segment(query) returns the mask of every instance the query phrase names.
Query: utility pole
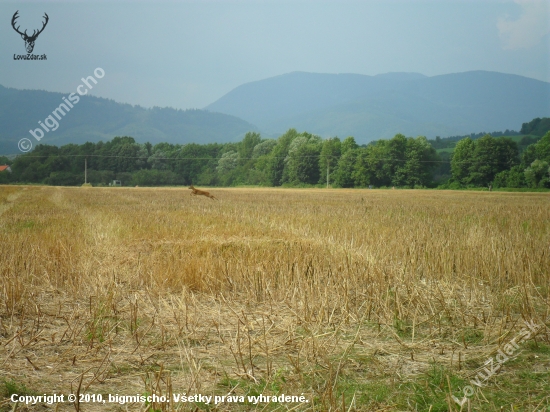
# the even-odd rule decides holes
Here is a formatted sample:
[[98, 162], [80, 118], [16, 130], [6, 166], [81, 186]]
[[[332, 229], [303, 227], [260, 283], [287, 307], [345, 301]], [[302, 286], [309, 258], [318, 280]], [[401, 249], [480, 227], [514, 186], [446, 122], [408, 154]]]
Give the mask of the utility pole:
[[87, 158], [85, 158], [85, 184], [87, 184]]

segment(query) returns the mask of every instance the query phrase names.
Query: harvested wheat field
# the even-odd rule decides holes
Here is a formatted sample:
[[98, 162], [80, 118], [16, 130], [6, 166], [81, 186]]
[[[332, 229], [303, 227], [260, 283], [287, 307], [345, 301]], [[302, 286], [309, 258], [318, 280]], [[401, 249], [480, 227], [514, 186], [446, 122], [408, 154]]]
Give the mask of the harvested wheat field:
[[[506, 193], [403, 190], [210, 189], [218, 200], [191, 195], [188, 189], [20, 187], [0, 185], [0, 410], [155, 411], [189, 410], [232, 411], [550, 411], [550, 280], [550, 196], [545, 193]], [[64, 394], [64, 402], [24, 405], [22, 396], [55, 395]], [[68, 393], [76, 395], [76, 402], [67, 402]]]

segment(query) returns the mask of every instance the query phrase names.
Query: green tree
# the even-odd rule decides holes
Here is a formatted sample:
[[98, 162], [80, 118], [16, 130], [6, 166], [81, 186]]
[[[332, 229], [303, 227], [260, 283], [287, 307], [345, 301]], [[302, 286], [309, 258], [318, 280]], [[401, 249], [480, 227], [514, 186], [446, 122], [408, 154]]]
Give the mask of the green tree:
[[391, 184], [391, 176], [387, 173], [387, 169], [384, 168], [388, 158], [387, 149], [388, 144], [386, 140], [380, 140], [371, 144], [370, 144], [365, 148], [359, 149], [353, 174], [354, 182], [356, 186], [366, 187], [371, 185], [376, 186], [387, 186]]
[[283, 183], [283, 177], [285, 165], [285, 160], [288, 155], [289, 146], [292, 141], [298, 136], [298, 132], [294, 129], [289, 129], [288, 131], [277, 139], [277, 143], [271, 152], [270, 157], [267, 163], [267, 173], [270, 185], [273, 186], [281, 186]]
[[432, 172], [437, 166], [437, 160], [439, 159], [435, 150], [424, 136], [420, 136], [416, 138], [407, 138], [406, 144], [405, 161], [402, 166], [398, 166], [394, 176], [394, 182], [399, 182], [412, 188], [416, 186], [427, 186], [431, 183], [432, 177]]
[[270, 156], [274, 148], [277, 144], [277, 141], [273, 139], [268, 139], [255, 146], [252, 155], [255, 161], [253, 168], [249, 169], [248, 182], [251, 184], [257, 185], [270, 186], [269, 171]]
[[260, 156], [269, 155], [277, 144], [277, 141], [273, 139], [267, 139], [260, 143], [255, 146], [252, 152], [252, 157], [255, 159], [259, 158]]
[[338, 163], [338, 167], [335, 173], [334, 179], [335, 183], [338, 187], [342, 187], [346, 188], [353, 187], [355, 183], [354, 174], [356, 167], [356, 163], [359, 152], [357, 148], [348, 147], [343, 153], [340, 158]]
[[283, 172], [283, 182], [293, 184], [316, 184], [319, 180], [319, 158], [322, 147], [322, 143], [320, 137], [304, 132], [299, 135], [290, 142], [288, 149], [288, 154], [285, 160], [285, 166]]
[[353, 136], [349, 136], [341, 142], [341, 156], [338, 162], [338, 166], [334, 173], [334, 182], [339, 187], [354, 187], [354, 177], [355, 165], [358, 154], [358, 146]]
[[517, 163], [518, 153], [517, 143], [507, 138], [502, 138], [496, 139], [489, 135], [486, 135], [475, 141], [475, 147], [473, 155], [472, 164], [470, 168], [469, 183], [479, 186], [486, 186], [493, 182], [495, 175], [504, 170], [508, 170]]
[[353, 150], [358, 148], [358, 146], [353, 136], [348, 136], [341, 144], [341, 153], [343, 154], [347, 152], [349, 150]]
[[209, 170], [214, 170], [218, 162], [217, 157], [219, 149], [219, 145], [201, 145], [192, 143], [181, 146], [173, 153], [169, 156], [174, 159], [173, 161], [173, 171], [175, 172], [182, 178], [185, 185], [197, 183], [201, 174]]
[[147, 162], [150, 166], [151, 169], [160, 170], [166, 170], [170, 169], [170, 163], [172, 163], [168, 158], [168, 154], [161, 150], [156, 150], [148, 157]]
[[44, 180], [45, 184], [57, 186], [75, 186], [80, 185], [85, 182], [83, 178], [80, 174], [75, 174], [69, 171], [58, 171], [56, 172], [52, 172], [49, 177]]
[[550, 182], [549, 175], [549, 171], [550, 171], [548, 162], [537, 159], [524, 171], [526, 181], [529, 186], [533, 188], [537, 188], [547, 187]]
[[405, 136], [401, 134], [397, 134], [387, 142], [386, 153], [387, 157], [383, 167], [385, 174], [391, 178], [391, 184], [395, 186], [406, 185], [405, 174], [401, 171], [406, 160], [407, 140]]
[[32, 152], [26, 153], [15, 158], [11, 167], [13, 172], [12, 181], [16, 182], [39, 183], [44, 183], [52, 172], [61, 171], [64, 164], [59, 157], [59, 148], [55, 146], [41, 144], [36, 146]]
[[474, 142], [474, 152], [472, 158], [472, 164], [469, 170], [468, 182], [476, 186], [486, 186], [494, 180], [494, 176], [498, 173], [498, 169], [497, 158], [494, 156], [497, 149], [496, 140], [491, 135], [486, 135]]
[[493, 183], [496, 188], [518, 188], [526, 186], [526, 183], [524, 169], [522, 166], [516, 165], [509, 170], [505, 170], [500, 172], [496, 174]]
[[526, 186], [525, 176], [522, 167], [517, 165], [511, 168], [508, 172], [508, 174], [506, 183], [506, 187], [513, 188], [520, 188]]
[[4, 172], [0, 172], [0, 184], [9, 184], [11, 181], [12, 175], [11, 173], [7, 171], [2, 171]]
[[533, 156], [537, 159], [544, 161], [550, 162], [550, 132], [548, 132], [535, 144], [528, 147], [528, 150], [531, 150]]
[[451, 170], [453, 179], [463, 185], [470, 183], [470, 169], [474, 155], [475, 145], [474, 141], [468, 137], [461, 140], [457, 143], [451, 159]]
[[531, 122], [523, 123], [520, 133], [527, 135], [535, 135], [542, 136], [550, 131], [550, 118], [534, 118]]
[[540, 160], [544, 160], [545, 161], [550, 162], [550, 132], [548, 132], [538, 141], [536, 145], [537, 149], [537, 153], [540, 158]]
[[230, 151], [223, 154], [219, 160], [218, 165], [216, 169], [220, 175], [226, 174], [232, 171], [237, 167], [239, 159], [239, 153], [234, 151]]
[[247, 163], [248, 160], [253, 157], [253, 151], [256, 146], [261, 143], [261, 137], [259, 133], [253, 132], [248, 132], [243, 139], [239, 144], [238, 149], [238, 154], [243, 163]]
[[99, 148], [98, 153], [100, 155], [98, 164], [93, 163], [89, 166], [97, 170], [111, 170], [116, 173], [123, 172], [131, 172], [139, 169], [139, 163], [138, 154], [141, 148], [139, 144], [136, 143], [134, 138], [126, 136], [122, 137], [117, 136], [110, 141], [104, 144]]
[[97, 185], [106, 186], [115, 179], [115, 174], [111, 171], [97, 171], [89, 168], [87, 175], [88, 174], [87, 178], [88, 182], [95, 186]]
[[530, 144], [525, 150], [522, 155], [521, 163], [524, 168], [528, 168], [530, 164], [538, 158], [537, 148], [537, 144]]
[[486, 135], [481, 138], [474, 141], [468, 139], [464, 139], [458, 142], [453, 157], [452, 164], [453, 178], [461, 184], [479, 186], [486, 186], [492, 183], [497, 174], [518, 164], [518, 148], [516, 143], [508, 138], [495, 138], [490, 135]]
[[136, 172], [132, 174], [131, 185], [148, 186], [153, 186], [176, 185], [182, 183], [182, 179], [178, 175], [173, 172], [169, 170], [161, 170], [153, 169], [151, 170], [143, 169]]

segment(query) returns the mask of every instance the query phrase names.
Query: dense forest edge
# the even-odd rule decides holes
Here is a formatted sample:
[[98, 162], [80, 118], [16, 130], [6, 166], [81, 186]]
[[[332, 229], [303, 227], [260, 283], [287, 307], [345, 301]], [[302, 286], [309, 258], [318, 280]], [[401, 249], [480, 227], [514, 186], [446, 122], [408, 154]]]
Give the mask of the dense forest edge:
[[312, 134], [291, 129], [276, 139], [264, 139], [258, 132], [248, 132], [241, 142], [200, 144], [138, 143], [131, 136], [116, 137], [107, 142], [72, 144], [62, 146], [38, 145], [32, 151], [13, 158], [0, 157], [0, 165], [10, 165], [9, 169], [0, 172], [0, 184], [40, 184], [66, 186], [78, 186], [84, 183], [84, 166], [87, 162], [87, 182], [95, 186], [109, 186], [115, 180], [122, 182], [122, 186], [166, 186], [189, 185], [211, 186], [322, 187], [358, 188], [373, 187], [464, 189], [464, 188], [550, 189], [550, 118], [537, 118], [522, 125], [520, 132], [511, 131], [475, 134], [430, 140], [422, 136], [414, 138], [398, 134], [388, 140], [379, 140], [360, 147], [353, 137], [324, 139]]

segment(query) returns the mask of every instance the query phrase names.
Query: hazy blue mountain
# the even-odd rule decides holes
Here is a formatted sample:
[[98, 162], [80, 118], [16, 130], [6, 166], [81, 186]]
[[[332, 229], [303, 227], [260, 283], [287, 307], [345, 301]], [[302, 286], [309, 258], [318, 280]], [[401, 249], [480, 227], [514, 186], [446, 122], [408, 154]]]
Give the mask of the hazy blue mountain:
[[373, 76], [376, 78], [380, 78], [398, 81], [405, 80], [416, 80], [426, 78], [428, 77], [424, 75], [419, 73], [409, 72], [389, 72], [391, 73], [386, 73], [380, 74]]
[[472, 132], [512, 129], [518, 130], [526, 119], [550, 116], [550, 83], [515, 75], [483, 71], [473, 71], [429, 77], [416, 73], [390, 73], [374, 76], [351, 74], [323, 74], [295, 72], [239, 86], [206, 108], [211, 111], [234, 115], [258, 126], [262, 132], [274, 135], [281, 133], [292, 127], [325, 136], [353, 136], [361, 143], [382, 138], [390, 138], [399, 132], [409, 136], [424, 135], [428, 137], [468, 134]]
[[44, 122], [69, 94], [56, 93], [34, 90], [21, 90], [0, 86], [0, 154], [12, 154], [19, 153], [17, 142], [22, 138], [29, 138], [34, 145], [40, 143], [58, 145], [72, 143], [79, 144], [89, 141], [109, 140], [116, 136], [131, 136], [141, 143], [148, 141], [152, 143], [166, 142], [183, 144], [193, 142], [198, 143], [227, 142], [240, 140], [246, 132], [257, 130], [255, 126], [233, 116], [220, 113], [213, 113], [202, 110], [177, 110], [169, 108], [160, 108], [146, 109], [101, 98], [82, 96], [77, 104], [58, 121], [59, 125], [58, 130], [46, 132], [38, 143], [28, 131], [32, 129], [41, 128], [38, 121]]

